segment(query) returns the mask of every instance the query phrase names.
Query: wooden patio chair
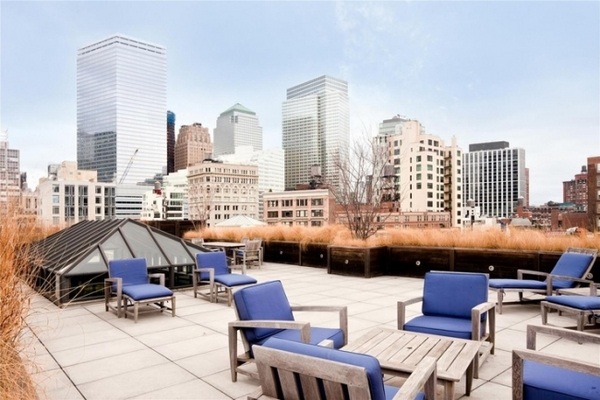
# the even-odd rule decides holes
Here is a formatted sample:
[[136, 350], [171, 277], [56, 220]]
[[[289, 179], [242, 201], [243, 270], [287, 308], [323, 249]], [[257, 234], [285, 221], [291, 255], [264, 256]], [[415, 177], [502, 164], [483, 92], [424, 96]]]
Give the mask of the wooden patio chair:
[[372, 399], [377, 400], [392, 399], [397, 400], [434, 399], [436, 380], [436, 359], [428, 356], [410, 375], [401, 388], [384, 385], [382, 371], [377, 359], [369, 355], [338, 350], [325, 347], [275, 338], [270, 338], [261, 346], [255, 346], [255, 355], [261, 387], [257, 392], [250, 395], [247, 399], [342, 399], [355, 400]]
[[563, 313], [575, 315], [577, 322], [576, 329], [580, 331], [584, 330], [586, 326], [595, 326], [600, 318], [600, 298], [598, 295], [597, 288], [600, 284], [590, 281], [583, 281], [589, 285], [588, 295], [559, 295], [547, 296], [545, 300], [541, 302], [541, 312], [542, 324], [546, 325], [548, 321], [548, 313], [551, 309], [557, 311], [559, 315]]

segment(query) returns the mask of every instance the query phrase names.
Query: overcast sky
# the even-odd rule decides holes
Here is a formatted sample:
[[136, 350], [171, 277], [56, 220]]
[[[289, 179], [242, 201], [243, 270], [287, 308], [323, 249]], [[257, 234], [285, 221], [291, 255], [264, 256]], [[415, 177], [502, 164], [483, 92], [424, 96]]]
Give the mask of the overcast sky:
[[281, 148], [281, 111], [287, 88], [325, 74], [348, 81], [352, 134], [376, 134], [380, 122], [397, 114], [420, 121], [428, 133], [440, 136], [448, 144], [454, 135], [465, 152], [470, 144], [491, 141], [508, 141], [511, 146], [526, 149], [526, 164], [530, 171], [530, 203], [539, 205], [549, 201], [562, 201], [562, 182], [572, 179], [590, 156], [600, 156], [600, 1], [469, 1], [347, 2], [107, 1], [14, 2], [4, 0], [0, 2], [1, 129], [8, 130], [9, 147], [21, 150], [21, 169], [29, 174], [29, 186], [34, 188], [49, 164], [76, 159], [76, 49], [118, 33], [167, 47], [167, 106], [177, 114], [177, 126], [199, 122], [213, 130], [218, 115], [237, 102], [256, 112], [263, 129], [264, 148]]

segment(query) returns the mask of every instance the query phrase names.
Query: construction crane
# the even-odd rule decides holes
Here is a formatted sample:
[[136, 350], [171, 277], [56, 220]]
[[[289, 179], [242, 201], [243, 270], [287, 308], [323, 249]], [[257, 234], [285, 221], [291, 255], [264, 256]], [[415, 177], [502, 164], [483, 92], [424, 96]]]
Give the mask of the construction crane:
[[120, 180], [119, 179], [119, 184], [122, 184], [128, 173], [131, 167], [135, 157], [139, 150], [140, 149], [136, 149], [130, 159], [126, 167]]

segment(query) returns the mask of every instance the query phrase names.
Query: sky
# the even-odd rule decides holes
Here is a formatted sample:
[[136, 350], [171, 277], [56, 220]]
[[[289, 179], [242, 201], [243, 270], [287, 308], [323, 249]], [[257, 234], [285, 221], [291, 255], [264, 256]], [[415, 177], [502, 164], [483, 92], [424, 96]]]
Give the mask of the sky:
[[600, 156], [600, 1], [324, 1], [316, 2], [296, 1], [0, 1], [0, 126], [7, 135], [10, 148], [20, 149], [22, 171], [27, 171], [29, 187], [35, 187], [39, 178], [46, 175], [48, 164], [76, 159], [76, 50], [117, 33], [161, 45], [167, 48], [167, 107], [176, 113], [176, 127], [199, 122], [213, 130], [219, 114], [238, 102], [256, 112], [263, 130], [263, 148], [282, 148], [281, 121], [286, 89], [324, 74], [348, 81], [352, 137], [377, 134], [379, 123], [398, 114], [419, 121], [429, 134], [437, 135], [449, 145], [453, 136], [465, 152], [471, 143], [506, 141], [513, 147], [526, 149], [526, 165], [530, 171], [530, 204], [541, 205], [549, 201], [562, 202], [562, 182], [572, 180], [590, 156]]

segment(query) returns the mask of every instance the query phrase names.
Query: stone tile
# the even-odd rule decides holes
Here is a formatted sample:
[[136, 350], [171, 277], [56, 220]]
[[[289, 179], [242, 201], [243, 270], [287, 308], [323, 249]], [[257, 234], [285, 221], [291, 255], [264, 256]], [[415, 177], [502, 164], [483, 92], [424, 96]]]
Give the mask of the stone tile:
[[84, 399], [79, 390], [75, 387], [62, 370], [56, 370], [41, 372], [32, 375], [33, 384], [36, 385], [38, 395], [41, 399], [52, 400], [75, 400]]
[[177, 360], [194, 355], [201, 354], [220, 348], [224, 349], [228, 347], [228, 339], [226, 336], [219, 334], [212, 334], [185, 340], [174, 342], [159, 346], [155, 346], [154, 350], [170, 360]]
[[109, 344], [103, 343], [99, 343], [83, 347], [61, 351], [51, 353], [62, 367], [66, 367], [77, 364], [131, 352], [146, 348], [142, 343], [133, 338], [129, 337], [128, 338], [116, 340]]
[[95, 344], [107, 342], [111, 343], [116, 340], [129, 338], [129, 335], [121, 331], [115, 329], [109, 324], [103, 321], [99, 321], [83, 326], [73, 326], [72, 329], [62, 329], [65, 336], [55, 337], [52, 339], [43, 340], [44, 344], [50, 352], [55, 352], [83, 347]]
[[88, 400], [93, 400], [97, 399], [104, 400], [108, 398], [117, 400], [140, 396], [177, 385], [192, 381], [196, 378], [183, 369], [176, 365], [171, 363], [165, 363], [145, 368], [132, 370], [128, 372], [84, 384], [77, 385], [83, 395]]
[[195, 400], [200, 398], [217, 400], [224, 399], [231, 399], [227, 395], [209, 384], [201, 380], [193, 380], [154, 391], [130, 398], [130, 399], [149, 400], [155, 399], [160, 400], [168, 399], [171, 400], [184, 399]]
[[66, 367], [65, 371], [71, 380], [77, 385], [90, 382], [152, 366], [166, 363], [168, 360], [151, 349], [142, 349], [140, 350], [103, 358]]
[[[225, 371], [229, 372], [229, 354], [227, 349], [220, 348], [219, 349], [200, 354], [195, 355], [177, 360], [176, 363], [180, 366], [196, 376], [202, 378], [212, 375], [219, 372]], [[243, 352], [243, 347], [240, 341], [238, 345], [238, 350]]]
[[136, 336], [137, 340], [152, 348], [167, 344], [180, 342], [181, 341], [193, 339], [215, 334], [216, 332], [210, 329], [197, 325], [192, 325], [173, 329]]
[[204, 381], [224, 393], [231, 398], [237, 398], [248, 395], [256, 390], [259, 385], [259, 381], [245, 375], [238, 374], [237, 382], [232, 382], [230, 372], [231, 371], [227, 370], [203, 378]]

